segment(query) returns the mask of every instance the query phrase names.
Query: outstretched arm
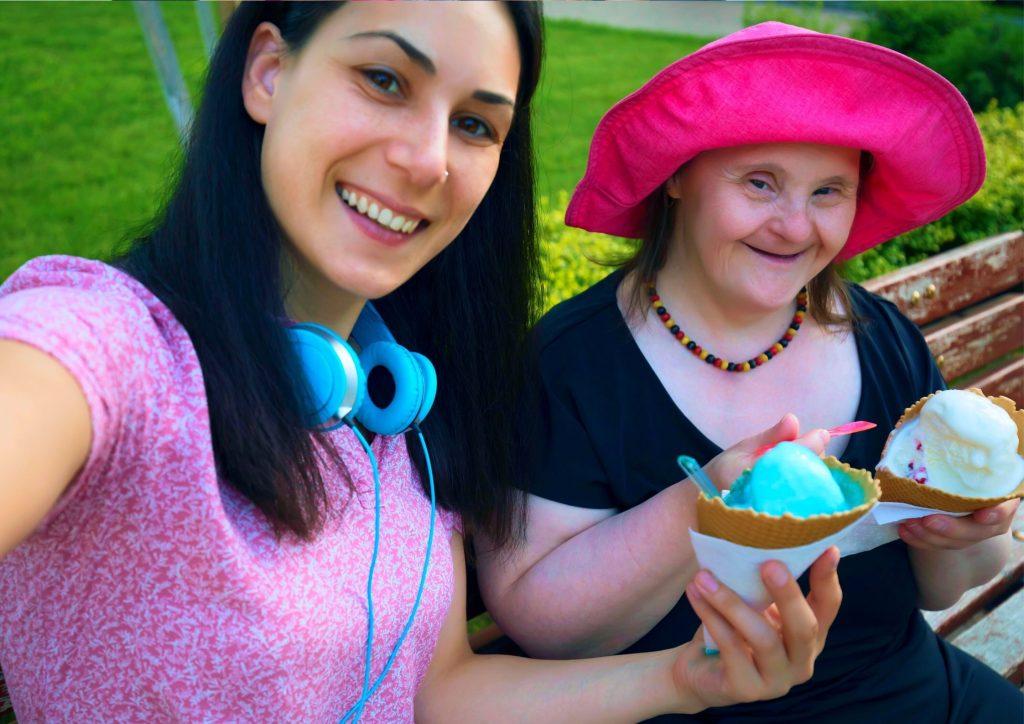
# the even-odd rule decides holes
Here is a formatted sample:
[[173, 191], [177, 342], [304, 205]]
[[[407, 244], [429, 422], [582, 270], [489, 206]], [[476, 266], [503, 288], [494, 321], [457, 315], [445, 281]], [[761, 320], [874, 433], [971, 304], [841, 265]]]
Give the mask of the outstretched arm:
[[634, 722], [664, 713], [693, 713], [709, 707], [782, 696], [794, 685], [809, 678], [840, 604], [841, 593], [835, 571], [839, 551], [831, 548], [811, 569], [812, 593], [805, 599], [795, 581], [779, 563], [770, 562], [761, 570], [766, 586], [776, 602], [765, 614], [757, 613], [705, 571], [687, 588], [697, 610], [720, 648], [720, 656], [710, 657], [703, 654], [702, 631], [691, 642], [671, 651], [570, 661], [541, 661], [518, 657], [473, 655], [468, 644], [465, 622], [465, 575], [461, 537], [456, 532], [451, 541], [456, 591], [426, 676], [415, 698], [417, 721]]
[[[489, 549], [486, 539], [477, 543], [479, 581], [486, 605], [503, 630], [531, 655], [548, 658], [571, 658], [611, 654], [623, 650], [647, 633], [675, 605], [698, 568], [687, 530], [695, 526], [695, 485], [681, 481], [627, 512], [578, 508], [530, 496], [526, 542], [511, 551]], [[800, 423], [788, 414], [773, 428], [737, 444], [711, 461], [705, 471], [722, 488], [755, 460], [754, 451], [765, 443], [796, 438]], [[820, 454], [829, 440], [827, 433], [817, 429], [796, 440]]]
[[71, 374], [52, 357], [31, 346], [8, 340], [0, 340], [0, 559], [27, 537], [55, 504], [87, 458], [91, 437], [91, 420], [85, 396]]

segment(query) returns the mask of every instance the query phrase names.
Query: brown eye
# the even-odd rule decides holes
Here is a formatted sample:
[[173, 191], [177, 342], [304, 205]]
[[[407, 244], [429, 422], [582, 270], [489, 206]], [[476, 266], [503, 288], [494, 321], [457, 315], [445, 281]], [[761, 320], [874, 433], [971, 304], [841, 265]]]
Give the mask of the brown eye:
[[473, 116], [463, 116], [452, 119], [451, 126], [460, 132], [473, 138], [484, 138], [495, 139], [496, 135], [489, 125], [480, 118]]
[[401, 92], [401, 86], [396, 76], [388, 71], [379, 69], [369, 69], [362, 72], [369, 82], [379, 90], [384, 93], [392, 95], [399, 95]]

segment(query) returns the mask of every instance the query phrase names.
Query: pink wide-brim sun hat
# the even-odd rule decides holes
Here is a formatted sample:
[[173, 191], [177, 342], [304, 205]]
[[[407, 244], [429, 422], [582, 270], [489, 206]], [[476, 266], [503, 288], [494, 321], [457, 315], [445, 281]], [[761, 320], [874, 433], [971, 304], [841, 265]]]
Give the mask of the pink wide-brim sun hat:
[[870, 151], [875, 162], [861, 183], [855, 217], [848, 240], [836, 259], [847, 259], [907, 231], [937, 219], [971, 197], [980, 188], [985, 176], [985, 151], [973, 113], [960, 92], [941, 75], [900, 53], [872, 44], [770, 21], [730, 34], [669, 65], [639, 89], [612, 107], [598, 124], [592, 140], [586, 173], [574, 192], [566, 212], [566, 224], [588, 230], [637, 239], [645, 235], [647, 198], [686, 162], [704, 150], [742, 145], [789, 142], [823, 144]]

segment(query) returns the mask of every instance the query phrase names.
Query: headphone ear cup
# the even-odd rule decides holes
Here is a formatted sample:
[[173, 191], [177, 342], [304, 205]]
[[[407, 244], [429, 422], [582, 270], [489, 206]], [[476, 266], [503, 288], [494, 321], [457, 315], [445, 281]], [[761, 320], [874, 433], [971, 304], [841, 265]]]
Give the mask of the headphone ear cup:
[[315, 428], [338, 425], [352, 417], [359, 411], [365, 396], [365, 378], [357, 357], [352, 349], [346, 342], [329, 331], [316, 325], [304, 324], [290, 327], [286, 330], [302, 368], [305, 386], [302, 413], [307, 427]]
[[415, 352], [410, 353], [418, 365], [424, 384], [424, 388], [423, 401], [415, 419], [417, 425], [423, 421], [433, 406], [436, 397], [437, 385], [437, 378], [434, 366], [426, 356]]
[[393, 397], [384, 406], [378, 405], [368, 393], [356, 417], [368, 429], [378, 434], [393, 435], [406, 431], [416, 420], [424, 400], [425, 386], [420, 366], [409, 351], [396, 343], [380, 341], [371, 344], [362, 350], [359, 359], [370, 385], [375, 372], [379, 367], [391, 375], [393, 383]]

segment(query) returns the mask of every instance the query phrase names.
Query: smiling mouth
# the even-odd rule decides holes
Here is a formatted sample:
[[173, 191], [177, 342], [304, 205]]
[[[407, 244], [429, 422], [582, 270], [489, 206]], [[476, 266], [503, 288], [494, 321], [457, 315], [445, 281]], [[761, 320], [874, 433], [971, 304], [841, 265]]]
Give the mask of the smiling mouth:
[[336, 190], [341, 200], [350, 206], [356, 212], [376, 222], [379, 226], [392, 231], [405, 234], [412, 234], [419, 228], [428, 224], [424, 219], [404, 216], [393, 211], [374, 198], [345, 188], [337, 184]]
[[756, 253], [773, 259], [777, 259], [783, 261], [793, 260], [801, 256], [804, 252], [803, 250], [792, 254], [780, 254], [771, 252], [746, 244], [745, 245], [750, 249]]

